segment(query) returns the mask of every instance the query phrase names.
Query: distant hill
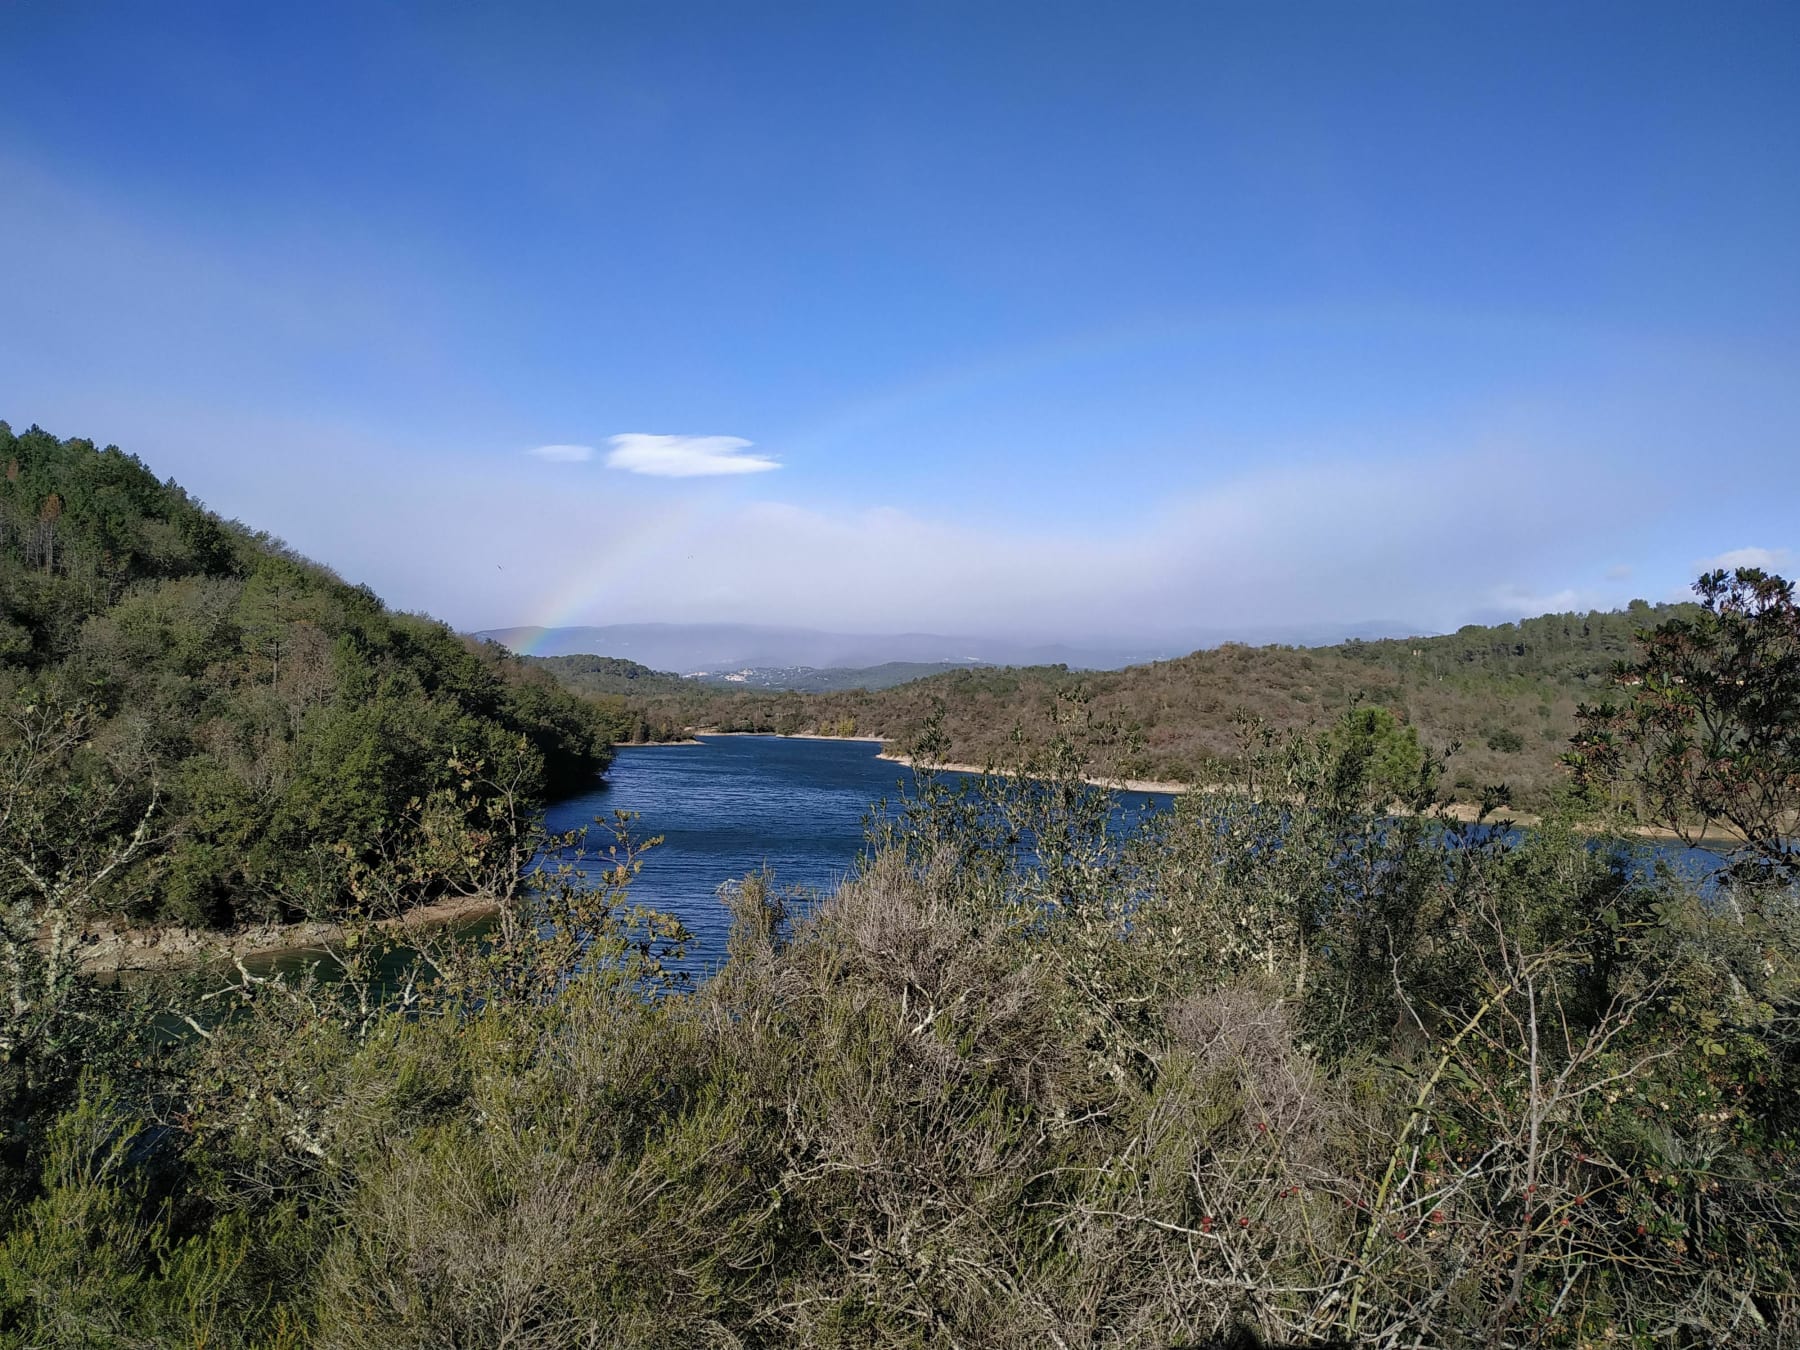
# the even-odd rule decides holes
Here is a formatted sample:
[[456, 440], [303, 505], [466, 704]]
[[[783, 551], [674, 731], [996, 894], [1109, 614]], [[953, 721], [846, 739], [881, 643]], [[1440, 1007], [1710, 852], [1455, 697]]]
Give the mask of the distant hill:
[[652, 670], [682, 674], [774, 670], [864, 670], [896, 664], [938, 667], [1064, 665], [1073, 669], [1104, 670], [1174, 657], [1231, 641], [1314, 645], [1339, 641], [1401, 637], [1421, 630], [1417, 626], [1383, 621], [1345, 625], [1267, 626], [1253, 630], [1203, 631], [1140, 641], [1041, 642], [993, 637], [928, 634], [846, 634], [810, 629], [731, 624], [628, 624], [562, 628], [518, 627], [487, 630], [474, 634], [520, 653], [541, 656], [589, 654], [630, 660]]
[[1078, 671], [1062, 666], [961, 669], [883, 689], [804, 692], [736, 688], [729, 693], [693, 680], [645, 691], [644, 714], [660, 724], [734, 731], [873, 735], [905, 744], [939, 711], [949, 760], [979, 763], [1015, 755], [1014, 727], [1029, 741], [1041, 740], [1072, 717], [1088, 728], [1101, 770], [1126, 777], [1202, 782], [1219, 777], [1240, 743], [1236, 715], [1246, 711], [1274, 729], [1321, 729], [1359, 702], [1393, 709], [1435, 748], [1459, 747], [1449, 763], [1457, 795], [1473, 800], [1485, 785], [1507, 783], [1523, 806], [1543, 803], [1563, 777], [1557, 761], [1574, 727], [1576, 706], [1607, 695], [1613, 663], [1632, 654], [1635, 632], [1693, 607], [1635, 604], [1627, 611], [1558, 614], [1492, 627], [1468, 626], [1448, 636], [1348, 641], [1320, 648], [1233, 644], [1123, 669]]
[[962, 662], [923, 663], [919, 662], [888, 662], [873, 667], [816, 669], [809, 667], [753, 667], [728, 671], [692, 673], [688, 678], [709, 686], [755, 690], [782, 690], [804, 692], [827, 692], [839, 690], [881, 690], [952, 671], [981, 668], [984, 663]]
[[525, 658], [527, 662], [547, 670], [568, 688], [584, 695], [639, 695], [682, 692], [686, 687], [683, 677], [672, 672], [660, 671], [627, 659], [583, 653]]
[[523, 653], [542, 656], [592, 654], [624, 658], [654, 669], [679, 673], [738, 671], [748, 669], [866, 669], [895, 662], [948, 667], [976, 664], [1065, 664], [1079, 668], [1107, 669], [1175, 653], [1148, 646], [1116, 648], [928, 634], [847, 634], [808, 629], [728, 624], [624, 624], [593, 627], [494, 629], [474, 634]]
[[583, 654], [525, 658], [528, 662], [549, 671], [568, 688], [589, 697], [618, 696], [628, 699], [658, 694], [679, 694], [700, 688], [721, 690], [826, 692], [836, 690], [879, 690], [954, 670], [972, 668], [963, 663], [917, 663], [895, 662], [864, 668], [758, 667], [683, 675], [661, 671], [621, 658]]

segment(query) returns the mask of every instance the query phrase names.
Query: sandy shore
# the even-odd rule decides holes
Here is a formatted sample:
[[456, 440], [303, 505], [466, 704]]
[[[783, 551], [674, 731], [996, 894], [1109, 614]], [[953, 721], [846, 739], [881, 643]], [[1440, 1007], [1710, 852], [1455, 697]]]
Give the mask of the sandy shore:
[[[1133, 778], [1084, 776], [1083, 781], [1093, 786], [1118, 791], [1171, 795], [1193, 792], [1215, 792], [1223, 790], [1222, 785]], [[815, 733], [793, 733], [781, 739], [865, 742], [884, 746], [877, 758], [909, 767], [916, 767], [913, 755], [887, 748], [888, 740], [873, 736], [831, 736]], [[1010, 769], [991, 769], [969, 762], [946, 761], [934, 763], [931, 767], [938, 770], [981, 776], [1016, 777], [1018, 771]], [[1479, 808], [1470, 803], [1454, 803], [1444, 807], [1442, 813], [1457, 820], [1472, 821], [1479, 815]], [[1528, 826], [1541, 823], [1538, 817], [1502, 809], [1491, 816], [1494, 821]], [[771, 732], [730, 732], [697, 728], [695, 736], [780, 736]]]
[[[1083, 781], [1093, 786], [1119, 791], [1166, 794], [1178, 794], [1207, 788], [1191, 784], [1128, 778], [1124, 779], [1084, 776]], [[934, 762], [930, 767], [936, 770], [996, 777], [1017, 777], [1017, 771], [1006, 769], [988, 769], [977, 765], [960, 762]], [[901, 752], [883, 750], [878, 758], [916, 768], [914, 757]]]
[[[1228, 790], [1226, 784], [1202, 784], [1084, 776], [1083, 781], [1096, 787], [1124, 791], [1176, 795], [1191, 793], [1216, 793]], [[1622, 833], [1634, 838], [1683, 843], [1689, 842], [1681, 833], [1663, 825], [1638, 825], [1624, 829]], [[1530, 828], [1542, 825], [1542, 816], [1503, 807], [1489, 813], [1490, 823]], [[1451, 802], [1435, 808], [1430, 814], [1459, 822], [1472, 823], [1480, 817], [1480, 809], [1475, 803]], [[1017, 771], [1000, 769], [991, 770], [965, 762], [943, 762], [931, 766], [944, 771], [1015, 778]], [[1696, 846], [1712, 848], [1734, 846], [1742, 840], [1716, 827]], [[878, 758], [916, 768], [912, 756], [884, 750]], [[1393, 814], [1409, 814], [1396, 808]], [[1593, 827], [1583, 826], [1584, 831], [1593, 832]]]
[[[1093, 786], [1118, 791], [1171, 795], [1224, 791], [1224, 785], [1084, 775], [1083, 781]], [[880, 759], [910, 767], [916, 767], [913, 756], [887, 748], [889, 742], [877, 736], [838, 737], [814, 733], [794, 733], [782, 739], [803, 740], [853, 741], [881, 745]], [[1016, 770], [992, 769], [966, 762], [952, 761], [932, 764], [934, 769], [979, 776], [1016, 777]], [[1541, 816], [1502, 807], [1487, 817], [1492, 823], [1531, 828], [1542, 824]], [[1480, 815], [1480, 807], [1470, 802], [1451, 802], [1437, 808], [1433, 814], [1461, 822], [1474, 822]], [[1680, 833], [1661, 825], [1639, 825], [1623, 832], [1634, 837], [1684, 843]], [[694, 736], [778, 736], [772, 732], [731, 732], [697, 728]], [[1715, 844], [1728, 844], [1738, 841], [1724, 838], [1708, 841]], [[666, 744], [701, 744], [698, 739]]]
[[819, 733], [795, 733], [724, 731], [702, 728], [694, 731], [694, 735], [700, 737], [773, 737], [789, 740], [813, 740], [869, 743], [882, 745], [886, 743], [883, 738], [872, 736], [836, 736]]
[[[261, 957], [325, 947], [342, 939], [344, 931], [340, 923], [304, 922], [292, 924], [264, 924], [223, 931], [178, 926], [129, 928], [95, 925], [84, 932], [80, 950], [80, 967], [85, 974], [173, 969], [238, 958]], [[499, 902], [489, 896], [449, 898], [409, 909], [395, 918], [380, 921], [377, 926], [390, 934], [466, 924], [498, 914]]]

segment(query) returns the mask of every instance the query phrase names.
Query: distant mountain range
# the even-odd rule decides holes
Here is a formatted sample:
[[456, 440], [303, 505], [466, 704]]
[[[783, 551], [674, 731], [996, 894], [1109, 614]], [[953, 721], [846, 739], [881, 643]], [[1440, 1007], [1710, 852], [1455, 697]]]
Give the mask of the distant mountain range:
[[485, 630], [473, 636], [496, 641], [517, 652], [543, 656], [589, 654], [625, 658], [655, 670], [714, 675], [763, 670], [860, 670], [897, 663], [945, 668], [970, 665], [1030, 666], [1060, 664], [1079, 669], [1113, 669], [1178, 656], [1233, 640], [1252, 644], [1325, 645], [1351, 638], [1378, 639], [1423, 633], [1419, 626], [1383, 621], [1339, 626], [1308, 625], [1227, 632], [1196, 632], [1188, 636], [1138, 642], [1075, 644], [915, 633], [885, 635], [847, 634], [808, 629], [726, 624], [630, 624], [562, 628], [520, 627]]
[[691, 672], [685, 675], [657, 671], [624, 658], [581, 653], [555, 656], [530, 656], [525, 659], [549, 671], [565, 686], [591, 696], [622, 695], [636, 699], [708, 689], [747, 692], [791, 691], [806, 693], [823, 693], [846, 690], [877, 691], [948, 672], [985, 668], [976, 663], [922, 663], [894, 662], [866, 668], [746, 667], [726, 670]]
[[691, 673], [687, 678], [703, 684], [725, 688], [784, 690], [815, 693], [854, 689], [876, 691], [955, 670], [979, 668], [985, 663], [963, 662], [890, 662], [868, 668], [756, 667]]

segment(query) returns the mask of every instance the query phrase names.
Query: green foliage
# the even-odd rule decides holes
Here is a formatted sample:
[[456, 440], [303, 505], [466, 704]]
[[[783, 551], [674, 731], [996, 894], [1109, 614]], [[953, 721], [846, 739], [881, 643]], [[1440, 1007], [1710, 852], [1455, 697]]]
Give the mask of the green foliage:
[[1423, 791], [1429, 797], [1434, 781], [1431, 765], [1413, 727], [1403, 724], [1394, 713], [1384, 708], [1357, 708], [1345, 713], [1327, 736], [1327, 745], [1335, 760], [1340, 796], [1353, 800], [1372, 794], [1381, 806], [1391, 802], [1409, 803]]
[[254, 1215], [224, 1213], [199, 1219], [182, 1212], [175, 1196], [153, 1194], [151, 1172], [138, 1154], [145, 1141], [144, 1127], [104, 1083], [94, 1083], [55, 1125], [47, 1142], [41, 1190], [17, 1216], [0, 1244], [0, 1336], [6, 1344], [105, 1346], [279, 1346], [300, 1344], [299, 1321], [275, 1289], [295, 1288], [311, 1255], [311, 1233], [292, 1205], [275, 1204]]
[[[23, 755], [29, 709], [62, 709], [83, 720], [82, 749], [31, 791], [65, 797], [59, 809], [98, 847], [128, 838], [152, 797], [157, 803], [152, 839], [83, 900], [77, 923], [101, 911], [141, 920], [210, 924], [335, 913], [348, 903], [351, 871], [408, 849], [409, 806], [461, 781], [456, 763], [484, 763], [522, 801], [540, 801], [589, 784], [608, 761], [618, 722], [496, 646], [472, 643], [429, 619], [388, 613], [365, 588], [351, 587], [268, 538], [221, 521], [120, 451], [0, 427], [0, 462], [15, 467], [0, 480], [0, 699], [14, 712], [0, 727], [0, 757]], [[20, 885], [12, 834], [0, 859], [1, 885]], [[431, 898], [429, 885], [403, 902]]]
[[1073, 694], [1085, 699], [1096, 721], [1118, 729], [1108, 752], [1093, 757], [1101, 776], [1195, 783], [1221, 782], [1240, 747], [1234, 718], [1246, 711], [1277, 731], [1328, 732], [1349, 707], [1386, 708], [1430, 744], [1446, 747], [1446, 778], [1461, 801], [1477, 804], [1488, 784], [1505, 782], [1520, 806], [1549, 807], [1566, 781], [1557, 757], [1576, 724], [1576, 707], [1610, 687], [1613, 665], [1633, 652], [1634, 633], [1646, 622], [1694, 612], [1695, 606], [1644, 606], [1625, 612], [1554, 615], [1493, 627], [1469, 627], [1447, 637], [1346, 643], [1327, 648], [1227, 646], [1120, 671], [1071, 671], [1064, 667], [962, 669], [890, 688], [795, 694], [709, 687], [667, 676], [589, 685], [575, 670], [602, 657], [554, 658], [545, 664], [579, 691], [606, 688], [628, 699], [644, 725], [672, 738], [684, 727], [736, 732], [835, 734], [844, 723], [900, 746], [914, 740], [940, 705], [947, 760], [979, 766], [1014, 754], [1013, 729], [1051, 726], [1059, 702]]
[[550, 672], [567, 687], [588, 695], [670, 693], [680, 693], [690, 688], [680, 675], [657, 671], [627, 659], [584, 654], [531, 658], [532, 663]]
[[[94, 1090], [72, 1105], [0, 1249], [0, 1334], [158, 1343], [205, 1319], [209, 1343], [619, 1345], [1194, 1344], [1247, 1324], [1274, 1341], [1658, 1345], [1672, 1325], [1697, 1342], [1780, 1346], [1800, 1331], [1791, 1231], [1800, 1218], [1795, 905], [1722, 906], [1633, 867], [1559, 818], [1524, 839], [1431, 816], [1380, 817], [1399, 752], [1425, 782], [1430, 765], [1398, 722], [1355, 714], [1323, 738], [1250, 728], [1236, 789], [1185, 796], [1172, 817], [1126, 818], [1089, 777], [1074, 732], [1092, 728], [1076, 701], [1039, 752], [964, 790], [928, 768], [838, 893], [798, 911], [762, 876], [723, 892], [736, 917], [726, 966], [690, 990], [662, 962], [682, 934], [627, 903], [638, 854], [620, 821], [604, 886], [522, 889], [489, 939], [428, 942], [402, 980], [245, 980], [235, 1012], [181, 1048], [157, 1091], [164, 1130], [146, 1135], [116, 1097]], [[930, 729], [913, 751], [928, 762], [943, 743]]]
[[557, 685], [585, 698], [602, 720], [610, 743], [658, 743], [686, 739], [687, 731], [681, 722], [664, 712], [647, 712], [644, 700], [656, 696], [679, 698], [689, 687], [681, 677], [656, 671], [624, 659], [585, 655], [527, 659], [529, 665], [550, 674]]
[[1748, 568], [1709, 573], [1695, 584], [1702, 605], [1693, 615], [1676, 618], [1642, 634], [1642, 658], [1616, 667], [1615, 681], [1628, 692], [1622, 704], [1605, 703], [1580, 709], [1581, 728], [1568, 759], [1586, 789], [1611, 796], [1629, 788], [1628, 802], [1649, 819], [1696, 838], [1717, 824], [1742, 845], [1738, 874], [1780, 886], [1800, 882], [1800, 611], [1791, 582]]
[[1517, 754], [1525, 748], [1525, 739], [1519, 732], [1506, 728], [1502, 728], [1489, 733], [1485, 740], [1489, 749], [1504, 754]]

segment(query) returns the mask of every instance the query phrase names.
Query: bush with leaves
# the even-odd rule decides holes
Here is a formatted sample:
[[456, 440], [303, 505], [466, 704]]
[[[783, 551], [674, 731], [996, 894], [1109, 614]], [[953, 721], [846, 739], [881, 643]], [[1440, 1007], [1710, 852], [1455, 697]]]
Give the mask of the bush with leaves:
[[[1296, 737], [1247, 725], [1235, 787], [1187, 796], [1173, 814], [1134, 819], [1088, 778], [1086, 740], [1116, 735], [1077, 700], [1006, 774], [961, 781], [931, 770], [876, 830], [858, 873], [814, 906], [794, 905], [764, 876], [724, 890], [735, 919], [724, 969], [696, 988], [674, 980], [661, 955], [684, 935], [627, 903], [635, 852], [625, 840], [602, 887], [567, 889], [554, 874], [514, 889], [506, 919], [485, 940], [446, 935], [407, 955], [373, 922], [333, 956], [345, 979], [237, 977], [218, 991], [150, 1104], [92, 1127], [97, 1085], [65, 1116], [66, 1137], [85, 1141], [16, 1206], [0, 1254], [0, 1336], [156, 1342], [202, 1285], [215, 1343], [291, 1338], [318, 1345], [1196, 1345], [1246, 1328], [1274, 1343], [1384, 1346], [1791, 1345], [1800, 1339], [1800, 1151], [1796, 897], [1792, 887], [1686, 884], [1568, 814], [1525, 836], [1443, 813], [1435, 759], [1422, 755], [1395, 817], [1395, 776], [1351, 737]], [[279, 1300], [246, 1300], [232, 1269], [280, 1273]]]
[[1705, 574], [1694, 586], [1701, 602], [1698, 612], [1640, 633], [1642, 656], [1614, 671], [1625, 698], [1580, 709], [1581, 728], [1567, 759], [1584, 787], [1698, 844], [1723, 833], [1725, 842], [1742, 845], [1736, 868], [1737, 879], [1784, 887], [1800, 882], [1800, 607], [1791, 582], [1755, 568]]
[[139, 849], [129, 862], [130, 884], [110, 891], [119, 920], [211, 926], [303, 917], [328, 918], [348, 900], [349, 869], [392, 849], [409, 802], [456, 786], [458, 761], [516, 762], [518, 788], [538, 803], [591, 784], [608, 763], [623, 717], [567, 693], [545, 672], [423, 617], [389, 613], [367, 588], [350, 586], [267, 537], [215, 518], [173, 484], [162, 484], [131, 456], [31, 430], [19, 436], [0, 425], [0, 687], [0, 754], [12, 753], [28, 708], [80, 706], [87, 752], [70, 765], [97, 759], [138, 765], [133, 782], [157, 787], [156, 847]]

